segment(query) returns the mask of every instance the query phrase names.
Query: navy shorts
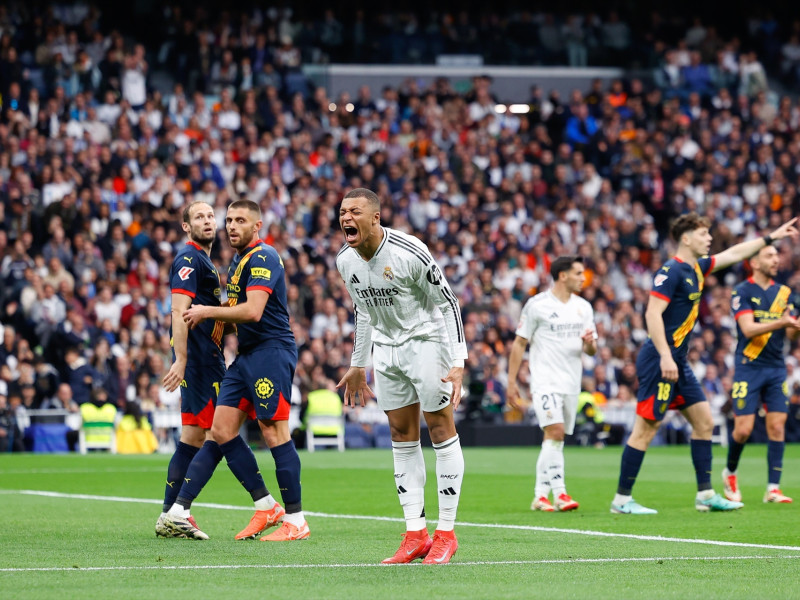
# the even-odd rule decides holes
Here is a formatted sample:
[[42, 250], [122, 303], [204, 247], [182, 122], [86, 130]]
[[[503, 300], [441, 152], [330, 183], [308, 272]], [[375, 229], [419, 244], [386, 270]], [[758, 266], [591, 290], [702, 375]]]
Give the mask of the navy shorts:
[[648, 420], [662, 421], [668, 409], [678, 409], [682, 410], [700, 402], [706, 401], [705, 394], [690, 367], [685, 357], [673, 357], [678, 367], [678, 382], [671, 382], [661, 378], [660, 356], [653, 346], [648, 344], [641, 349], [637, 358], [636, 366], [639, 385], [637, 396], [637, 414]]
[[788, 388], [786, 381], [786, 367], [774, 367], [762, 368], [751, 365], [746, 366], [737, 366], [731, 394], [734, 414], [738, 416], [755, 414], [758, 410], [760, 404], [763, 404], [768, 412], [787, 413], [789, 404]]
[[217, 401], [217, 406], [229, 406], [240, 409], [252, 419], [281, 421], [289, 419], [292, 386], [297, 360], [297, 348], [277, 347], [260, 347], [238, 355], [225, 374]]
[[205, 429], [211, 429], [216, 401], [225, 372], [224, 364], [220, 361], [217, 365], [186, 366], [184, 377], [180, 387], [181, 399], [181, 416], [183, 425], [195, 425]]

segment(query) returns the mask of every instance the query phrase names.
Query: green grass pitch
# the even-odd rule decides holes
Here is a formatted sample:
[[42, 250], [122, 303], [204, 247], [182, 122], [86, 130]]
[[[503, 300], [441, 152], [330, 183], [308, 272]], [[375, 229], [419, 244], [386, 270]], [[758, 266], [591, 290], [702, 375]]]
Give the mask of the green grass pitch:
[[[566, 448], [566, 478], [569, 492], [582, 504], [575, 513], [535, 513], [530, 511], [537, 448], [465, 448], [466, 473], [456, 529], [460, 546], [452, 564], [380, 566], [380, 560], [396, 551], [404, 526], [393, 485], [391, 450], [301, 452], [304, 504], [312, 534], [308, 541], [279, 544], [232, 540], [251, 517], [251, 501], [223, 463], [193, 508], [193, 514], [212, 539], [206, 542], [156, 538], [153, 530], [160, 508], [168, 456], [0, 455], [0, 598], [112, 599], [289, 598], [542, 598], [796, 598], [800, 596], [800, 445], [787, 445], [782, 490], [799, 501], [790, 505], [762, 504], [766, 473], [765, 446], [747, 446], [739, 470], [746, 507], [733, 513], [698, 513], [694, 508], [694, 477], [688, 447], [654, 447], [648, 452], [634, 493], [637, 500], [660, 511], [657, 516], [610, 515], [609, 504], [615, 490], [621, 449]], [[430, 519], [437, 518], [433, 451], [425, 450], [428, 471], [427, 512]], [[272, 458], [267, 452], [256, 452], [269, 488], [276, 491]], [[714, 485], [721, 492], [720, 472], [724, 464], [724, 449], [715, 446]]]

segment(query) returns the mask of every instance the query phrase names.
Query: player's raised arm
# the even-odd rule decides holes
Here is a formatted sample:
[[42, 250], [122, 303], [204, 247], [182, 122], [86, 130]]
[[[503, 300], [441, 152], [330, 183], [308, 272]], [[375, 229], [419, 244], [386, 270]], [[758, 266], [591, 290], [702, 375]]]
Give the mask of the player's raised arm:
[[752, 256], [762, 248], [787, 237], [791, 237], [796, 238], [799, 232], [796, 226], [797, 218], [793, 218], [785, 223], [769, 234], [761, 238], [746, 241], [735, 245], [713, 256], [714, 262], [712, 271], [718, 271], [748, 258]]

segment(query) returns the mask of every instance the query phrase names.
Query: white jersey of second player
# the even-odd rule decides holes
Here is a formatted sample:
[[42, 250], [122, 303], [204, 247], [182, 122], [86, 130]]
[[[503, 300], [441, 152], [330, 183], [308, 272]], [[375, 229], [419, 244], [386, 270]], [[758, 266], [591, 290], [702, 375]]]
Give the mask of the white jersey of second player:
[[452, 359], [466, 359], [468, 355], [458, 301], [426, 246], [416, 238], [396, 230], [384, 227], [382, 241], [372, 260], [366, 261], [354, 249], [346, 245], [338, 254], [336, 264], [355, 306], [355, 342], [351, 362], [351, 366], [365, 366], [373, 343], [384, 346], [402, 346], [410, 339], [423, 339], [449, 344]]
[[540, 392], [555, 392], [578, 395], [581, 388], [583, 342], [581, 337], [588, 328], [596, 333], [592, 305], [587, 301], [573, 293], [565, 304], [553, 295], [550, 290], [538, 294], [528, 300], [523, 308], [516, 334], [528, 340], [530, 345], [529, 362], [531, 377], [531, 389]]

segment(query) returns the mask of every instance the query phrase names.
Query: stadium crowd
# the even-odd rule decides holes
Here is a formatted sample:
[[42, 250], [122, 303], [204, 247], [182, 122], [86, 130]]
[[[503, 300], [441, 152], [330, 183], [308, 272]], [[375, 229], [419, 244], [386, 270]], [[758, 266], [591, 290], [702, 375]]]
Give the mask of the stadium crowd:
[[[202, 200], [214, 206], [220, 230], [211, 254], [224, 284], [232, 253], [223, 229], [226, 205], [237, 197], [257, 201], [264, 211], [263, 237], [285, 260], [293, 327], [300, 351], [296, 380], [299, 396], [337, 383], [349, 365], [353, 330], [352, 307], [333, 262], [343, 240], [338, 227], [338, 205], [349, 187], [368, 187], [383, 199], [383, 224], [420, 236], [431, 249], [460, 298], [468, 345], [470, 388], [481, 392], [462, 408], [460, 416], [522, 419], [504, 407], [506, 361], [524, 299], [548, 285], [550, 260], [566, 252], [586, 257], [587, 283], [582, 295], [594, 305], [601, 350], [585, 363], [584, 388], [611, 405], [636, 402], [635, 352], [647, 335], [643, 319], [652, 274], [675, 248], [666, 235], [670, 218], [693, 209], [712, 219], [715, 251], [761, 233], [800, 213], [800, 104], [770, 91], [766, 72], [786, 66], [799, 26], [783, 44], [765, 20], [756, 25], [752, 44], [724, 38], [698, 20], [670, 38], [636, 35], [615, 15], [580, 17], [525, 15], [520, 24], [535, 29], [538, 43], [511, 50], [534, 53], [518, 62], [587, 64], [572, 37], [580, 35], [591, 62], [625, 64], [642, 55], [652, 77], [627, 77], [606, 85], [600, 80], [563, 98], [532, 85], [527, 114], [496, 113], [490, 76], [475, 76], [471, 90], [460, 94], [445, 77], [426, 88], [411, 80], [373, 96], [367, 86], [335, 99], [309, 85], [299, 69], [306, 62], [370, 57], [378, 32], [357, 36], [358, 20], [344, 27], [329, 10], [316, 21], [293, 21], [291, 11], [257, 12], [250, 15], [165, 12], [163, 36], [145, 44], [121, 31], [104, 29], [100, 11], [88, 6], [35, 13], [0, 5], [0, 328], [0, 444], [9, 439], [15, 411], [47, 407], [75, 411], [100, 386], [120, 409], [134, 402], [146, 413], [179, 408], [179, 395], [166, 393], [160, 383], [171, 362], [169, 264], [183, 241], [179, 215], [187, 202]], [[748, 274], [741, 265], [707, 279], [698, 328], [689, 357], [716, 411], [724, 410], [731, 384], [735, 329], [729, 303], [731, 287]], [[508, 14], [477, 24], [459, 13], [423, 39], [442, 39], [443, 50], [480, 51], [483, 27], [499, 31]], [[779, 281], [800, 290], [800, 248], [781, 244]], [[800, 347], [794, 345], [787, 361], [794, 413], [800, 409]], [[394, 31], [391, 40], [422, 29], [409, 15], [378, 20]], [[176, 74], [172, 92], [164, 94], [152, 85], [151, 63]], [[406, 62], [415, 44], [397, 43], [379, 57]], [[225, 341], [228, 361], [236, 354], [236, 338]]]

